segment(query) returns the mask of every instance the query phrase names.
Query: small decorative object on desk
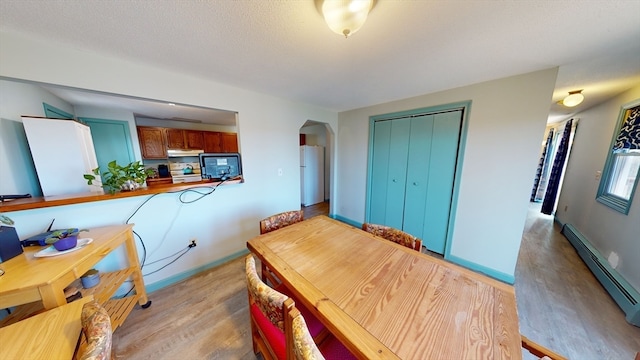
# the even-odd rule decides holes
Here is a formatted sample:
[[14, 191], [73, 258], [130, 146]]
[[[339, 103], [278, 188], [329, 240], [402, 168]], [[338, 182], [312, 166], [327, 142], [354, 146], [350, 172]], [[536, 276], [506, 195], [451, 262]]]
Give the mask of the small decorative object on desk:
[[81, 276], [81, 280], [82, 286], [86, 289], [93, 287], [99, 284], [100, 280], [99, 271], [95, 269], [89, 269], [85, 274]]
[[79, 230], [76, 228], [68, 228], [70, 229], [54, 231], [45, 239], [45, 243], [52, 244], [59, 251], [64, 251], [73, 248], [77, 245], [78, 235], [81, 231], [89, 231], [85, 229]]

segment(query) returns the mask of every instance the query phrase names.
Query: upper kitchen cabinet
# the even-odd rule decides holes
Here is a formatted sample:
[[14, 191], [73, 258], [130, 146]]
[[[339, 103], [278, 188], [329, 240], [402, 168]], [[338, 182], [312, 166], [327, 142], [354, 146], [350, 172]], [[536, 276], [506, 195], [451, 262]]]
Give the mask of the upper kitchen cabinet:
[[186, 144], [184, 134], [184, 130], [180, 129], [175, 129], [170, 128], [166, 129], [167, 141], [167, 145], [169, 149], [186, 149]]
[[212, 132], [206, 131], [203, 134], [204, 151], [208, 153], [219, 153], [238, 152], [237, 133], [216, 132]]
[[222, 152], [238, 152], [238, 148], [237, 133], [221, 133]]
[[184, 133], [185, 133], [186, 147], [188, 149], [202, 150], [204, 147], [203, 131], [185, 130]]
[[167, 133], [167, 144], [169, 149], [189, 149], [200, 150], [204, 149], [203, 131], [193, 130], [188, 130], [168, 128], [166, 129]]
[[145, 127], [139, 126], [137, 129], [142, 156], [145, 159], [167, 159], [166, 129], [157, 127]]
[[203, 137], [204, 151], [207, 153], [217, 153], [222, 152], [221, 137], [219, 132], [204, 132]]

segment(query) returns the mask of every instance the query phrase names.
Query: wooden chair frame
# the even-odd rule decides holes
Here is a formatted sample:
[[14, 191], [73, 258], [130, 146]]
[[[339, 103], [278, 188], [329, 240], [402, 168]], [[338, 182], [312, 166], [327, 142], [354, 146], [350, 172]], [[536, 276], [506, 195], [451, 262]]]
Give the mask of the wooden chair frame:
[[[295, 210], [291, 211], [287, 211], [276, 214], [263, 219], [260, 222], [260, 234], [265, 234], [304, 220], [304, 214], [303, 210]], [[273, 287], [280, 286], [281, 282], [273, 272], [263, 263], [261, 263], [261, 270], [262, 280]], [[285, 219], [285, 222], [277, 222], [281, 219]]]
[[555, 360], [567, 360], [567, 358], [537, 343], [532, 341], [523, 335], [521, 335], [521, 339], [522, 347], [528, 351], [532, 354], [541, 358], [542, 359], [546, 357]]
[[[370, 223], [363, 223], [362, 230], [363, 230], [372, 234], [400, 244], [417, 251], [421, 253], [422, 247], [422, 241], [418, 238], [401, 230], [388, 226]], [[402, 242], [397, 241], [401, 240]]]

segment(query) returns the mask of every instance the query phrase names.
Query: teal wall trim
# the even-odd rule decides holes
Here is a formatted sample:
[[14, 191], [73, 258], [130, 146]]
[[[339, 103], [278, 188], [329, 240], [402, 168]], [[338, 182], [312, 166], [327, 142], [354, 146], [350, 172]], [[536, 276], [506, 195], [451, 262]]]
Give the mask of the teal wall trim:
[[580, 231], [571, 224], [566, 224], [562, 229], [562, 233], [572, 245], [581, 258], [601, 284], [619, 306], [626, 314], [626, 321], [636, 326], [640, 326], [640, 293], [610, 265], [606, 258], [596, 249]]
[[563, 227], [565, 224], [556, 216], [554, 216], [554, 223], [558, 224], [561, 227]]
[[45, 116], [49, 118], [64, 119], [74, 119], [74, 115], [66, 112], [53, 106], [43, 102], [43, 109], [44, 107]]
[[497, 271], [469, 261], [464, 259], [459, 258], [455, 256], [450, 256], [446, 259], [464, 267], [481, 273], [501, 281], [513, 285], [515, 281], [514, 276]]
[[249, 250], [245, 249], [227, 256], [215, 261], [193, 269], [185, 272], [180, 273], [152, 284], [146, 285], [145, 286], [147, 293], [151, 293], [158, 290], [176, 283], [187, 278], [195, 275], [201, 272], [223, 264], [229, 261], [249, 253]]
[[330, 213], [329, 217], [347, 224], [358, 228], [362, 228], [362, 223], [349, 219], [339, 215], [331, 214]]
[[469, 117], [472, 104], [471, 100], [460, 102], [461, 103], [451, 104], [451, 106], [459, 106], [463, 108], [463, 116], [459, 144], [457, 161], [455, 171], [453, 192], [451, 202], [450, 215], [448, 227], [447, 240], [445, 244], [444, 258], [448, 260], [451, 256], [452, 236], [454, 232], [456, 216], [459, 194], [460, 185], [466, 145], [466, 141], [468, 130]]

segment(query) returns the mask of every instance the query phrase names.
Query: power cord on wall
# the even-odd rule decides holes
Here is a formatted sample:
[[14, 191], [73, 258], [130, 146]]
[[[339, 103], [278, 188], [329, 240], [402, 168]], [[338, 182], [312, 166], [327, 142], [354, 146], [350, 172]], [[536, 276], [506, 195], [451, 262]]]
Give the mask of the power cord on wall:
[[[157, 193], [150, 196], [141, 203], [126, 220], [125, 224], [129, 224], [130, 220], [136, 215], [141, 208], [157, 195], [179, 193], [178, 199], [183, 204], [189, 204], [194, 203], [214, 193], [217, 188], [224, 183], [233, 179], [224, 179], [214, 186], [204, 186], [200, 185], [185, 189], [174, 191], [169, 191], [161, 193]], [[147, 265], [151, 265], [170, 258], [175, 257], [173, 260], [161, 267], [149, 273], [143, 274], [143, 277], [159, 272], [168, 266], [174, 263], [193, 248], [196, 247], [196, 243], [193, 241], [185, 248], [175, 253], [164, 258], [147, 263], [147, 250], [143, 239], [137, 232], [133, 231], [134, 235], [139, 239], [143, 249], [143, 254], [140, 262], [141, 270]], [[184, 198], [186, 193], [195, 193], [199, 195], [197, 198], [188, 201]], [[128, 296], [134, 288], [133, 286], [123, 297]], [[207, 191], [198, 191], [203, 189]]]

